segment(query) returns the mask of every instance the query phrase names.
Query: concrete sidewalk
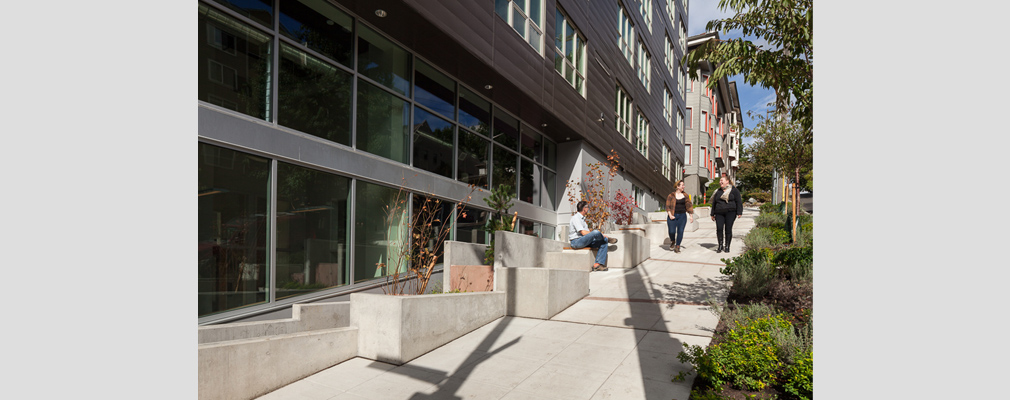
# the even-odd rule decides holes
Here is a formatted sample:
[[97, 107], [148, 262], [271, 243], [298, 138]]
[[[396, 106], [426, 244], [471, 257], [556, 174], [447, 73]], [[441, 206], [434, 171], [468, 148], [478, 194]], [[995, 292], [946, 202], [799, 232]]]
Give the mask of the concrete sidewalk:
[[723, 303], [728, 293], [730, 279], [720, 274], [721, 258], [730, 258], [740, 254], [743, 247], [742, 237], [753, 228], [758, 209], [748, 208], [734, 226], [734, 237], [730, 253], [716, 253], [715, 223], [709, 218], [700, 218], [698, 231], [687, 232], [679, 254], [653, 243], [649, 259], [635, 268], [590, 273], [590, 295], [548, 320], [502, 317], [400, 367], [357, 357], [260, 397], [265, 400], [326, 399], [687, 399], [693, 381], [671, 382], [678, 372], [691, 369], [676, 359], [684, 344], [708, 346], [719, 319], [705, 303], [710, 299]]

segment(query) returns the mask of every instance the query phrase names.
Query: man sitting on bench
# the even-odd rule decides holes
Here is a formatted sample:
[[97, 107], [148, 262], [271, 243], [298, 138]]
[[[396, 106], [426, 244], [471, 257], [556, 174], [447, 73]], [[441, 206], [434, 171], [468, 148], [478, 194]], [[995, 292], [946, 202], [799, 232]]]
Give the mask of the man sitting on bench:
[[570, 232], [569, 237], [572, 249], [578, 249], [587, 247], [593, 249], [599, 249], [597, 253], [595, 262], [592, 269], [594, 271], [607, 271], [606, 267], [608, 244], [618, 243], [616, 238], [609, 238], [603, 234], [598, 230], [589, 231], [585, 218], [589, 208], [587, 201], [580, 201], [577, 205], [577, 212], [571, 219], [569, 229]]

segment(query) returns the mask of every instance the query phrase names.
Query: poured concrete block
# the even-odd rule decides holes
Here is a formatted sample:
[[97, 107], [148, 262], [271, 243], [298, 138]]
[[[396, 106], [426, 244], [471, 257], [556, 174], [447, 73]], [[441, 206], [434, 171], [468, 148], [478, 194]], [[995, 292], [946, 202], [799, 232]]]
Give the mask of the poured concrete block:
[[443, 290], [450, 290], [452, 286], [452, 265], [485, 265], [484, 254], [488, 245], [454, 241], [445, 241], [444, 243], [442, 285]]
[[198, 398], [202, 400], [246, 400], [258, 397], [357, 356], [358, 330], [352, 327], [341, 328], [202, 344], [198, 346]]
[[542, 319], [549, 319], [584, 297], [589, 294], [589, 271], [581, 271], [545, 268], [502, 268], [496, 270], [496, 279], [498, 290], [507, 294], [507, 303], [506, 314], [513, 316]]
[[495, 231], [495, 255], [494, 266], [496, 270], [500, 268], [530, 267], [535, 268], [542, 268], [544, 260], [543, 254], [550, 252], [559, 252], [570, 243], [510, 232]]
[[545, 254], [544, 268], [563, 269], [572, 270], [591, 271], [593, 265], [595, 261], [595, 254], [588, 249], [583, 250], [565, 250], [561, 252], [553, 252]]
[[648, 238], [635, 234], [619, 232], [612, 232], [607, 235], [618, 239], [618, 243], [609, 245], [607, 259], [606, 267], [610, 268], [634, 268], [649, 257], [651, 242]]
[[506, 294], [501, 292], [465, 293], [396, 296], [362, 293], [351, 293], [351, 325], [359, 329], [357, 344], [358, 356], [399, 366], [505, 315], [506, 309]]
[[200, 344], [296, 333], [315, 330], [339, 328], [350, 326], [350, 302], [337, 302], [306, 304], [295, 304], [292, 309], [292, 318], [275, 320], [233, 323], [204, 326], [198, 328], [198, 340]]

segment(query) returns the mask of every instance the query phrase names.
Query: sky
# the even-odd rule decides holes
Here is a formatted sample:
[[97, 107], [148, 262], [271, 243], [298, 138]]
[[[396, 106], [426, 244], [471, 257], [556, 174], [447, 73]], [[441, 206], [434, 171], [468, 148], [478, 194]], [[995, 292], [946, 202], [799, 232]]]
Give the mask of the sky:
[[[768, 108], [767, 104], [774, 101], [775, 97], [774, 91], [756, 86], [751, 86], [744, 83], [743, 75], [736, 75], [726, 79], [737, 82], [737, 87], [745, 129], [753, 128], [757, 123], [747, 115], [747, 111], [753, 111], [757, 113], [762, 113]], [[718, 0], [693, 0], [689, 2], [688, 29], [688, 37], [704, 33], [706, 24], [711, 20], [726, 18], [732, 16], [732, 11], [720, 11], [718, 7]], [[730, 32], [726, 34], [720, 31], [720, 39], [726, 39], [737, 38], [743, 36], [738, 32]], [[752, 143], [753, 139], [745, 137], [740, 140], [745, 144]], [[754, 40], [758, 43], [765, 42], [762, 40]]]

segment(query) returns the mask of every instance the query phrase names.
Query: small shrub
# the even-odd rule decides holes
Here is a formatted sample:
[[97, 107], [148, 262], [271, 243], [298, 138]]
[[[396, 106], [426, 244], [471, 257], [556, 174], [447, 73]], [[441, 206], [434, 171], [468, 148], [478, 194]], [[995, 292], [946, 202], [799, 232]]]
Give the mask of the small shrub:
[[794, 363], [786, 367], [782, 377], [783, 381], [783, 390], [787, 393], [797, 397], [802, 400], [807, 400], [812, 399], [813, 385], [813, 370], [812, 349], [808, 349], [796, 359]]
[[678, 355], [679, 361], [692, 364], [700, 377], [718, 387], [727, 383], [736, 388], [750, 390], [761, 390], [775, 382], [780, 371], [784, 365], [778, 356], [778, 351], [772, 330], [792, 330], [792, 325], [779, 315], [759, 318], [741, 325], [727, 333], [725, 341], [711, 346], [706, 349], [699, 346], [690, 346]]
[[726, 266], [719, 271], [726, 275], [732, 275], [733, 285], [731, 290], [744, 297], [752, 297], [767, 294], [769, 284], [776, 279], [778, 273], [771, 260], [774, 253], [771, 249], [762, 248], [760, 249], [749, 249], [739, 256], [729, 260], [723, 259]]
[[781, 228], [785, 226], [785, 216], [781, 214], [777, 213], [763, 213], [755, 218], [755, 227], [771, 227], [776, 226]]
[[719, 314], [721, 320], [725, 321], [728, 329], [735, 329], [739, 321], [747, 322], [759, 318], [779, 314], [778, 310], [772, 305], [764, 303], [742, 304], [737, 304], [734, 300], [733, 307], [725, 307]]
[[795, 281], [809, 281], [813, 279], [812, 273], [813, 263], [813, 251], [811, 246], [805, 246], [801, 247], [790, 247], [776, 252], [772, 259], [773, 263], [782, 268], [786, 278]]
[[755, 249], [772, 247], [776, 247], [790, 242], [791, 238], [789, 233], [781, 228], [773, 227], [757, 227], [753, 229], [743, 238], [745, 246], [749, 249]]
[[749, 192], [743, 195], [743, 200], [747, 202], [750, 198], [754, 198], [758, 202], [764, 203], [772, 202], [772, 194], [767, 192], [753, 191], [755, 192]]
[[775, 204], [767, 202], [759, 206], [760, 214], [773, 213], [781, 213], [781, 204]]

